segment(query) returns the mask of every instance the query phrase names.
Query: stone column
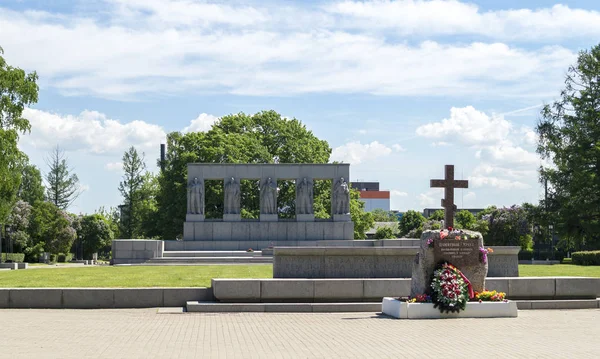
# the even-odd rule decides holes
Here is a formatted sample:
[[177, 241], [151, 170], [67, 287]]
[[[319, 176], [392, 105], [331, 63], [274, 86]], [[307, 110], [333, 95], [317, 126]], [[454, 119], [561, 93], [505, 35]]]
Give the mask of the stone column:
[[187, 193], [187, 205], [186, 222], [201, 222], [205, 220], [204, 206], [205, 200], [205, 188], [203, 179], [195, 177], [188, 182]]
[[224, 208], [223, 221], [228, 222], [236, 222], [241, 221], [241, 194], [240, 179], [233, 177], [229, 177], [224, 179]]
[[277, 179], [273, 177], [266, 177], [261, 179], [259, 187], [260, 218], [260, 222], [273, 222], [278, 221], [278, 201], [277, 201], [279, 189], [277, 186]]
[[315, 218], [314, 213], [314, 183], [310, 177], [303, 177], [296, 179], [296, 201], [295, 205], [296, 217], [296, 221], [301, 222], [313, 222]]
[[332, 178], [332, 190], [331, 194], [332, 204], [332, 213], [333, 221], [338, 222], [347, 222], [351, 221], [351, 218], [349, 209], [350, 195], [349, 196], [350, 185], [347, 181], [347, 178], [341, 177], [337, 178]]

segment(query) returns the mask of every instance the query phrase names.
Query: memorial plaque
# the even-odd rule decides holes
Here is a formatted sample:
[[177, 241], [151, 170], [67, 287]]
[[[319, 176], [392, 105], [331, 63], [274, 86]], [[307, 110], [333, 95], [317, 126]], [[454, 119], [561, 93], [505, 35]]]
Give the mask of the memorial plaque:
[[434, 255], [436, 263], [440, 261], [444, 260], [454, 265], [460, 269], [461, 266], [472, 266], [480, 264], [480, 254], [479, 250], [478, 239], [457, 240], [451, 239], [445, 239], [441, 240], [437, 239], [434, 242]]

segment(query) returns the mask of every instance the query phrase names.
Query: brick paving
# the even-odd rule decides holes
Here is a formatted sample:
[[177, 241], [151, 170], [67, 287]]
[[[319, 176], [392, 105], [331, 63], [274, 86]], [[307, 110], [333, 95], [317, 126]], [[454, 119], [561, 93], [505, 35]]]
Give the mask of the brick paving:
[[519, 318], [494, 319], [396, 320], [370, 313], [230, 313], [198, 313], [160, 314], [154, 309], [96, 310], [13, 310], [0, 310], [0, 319], [3, 329], [0, 335], [0, 358], [252, 358], [456, 358], [481, 357], [560, 358], [591, 358], [600, 356], [600, 310], [540, 311], [519, 311]]

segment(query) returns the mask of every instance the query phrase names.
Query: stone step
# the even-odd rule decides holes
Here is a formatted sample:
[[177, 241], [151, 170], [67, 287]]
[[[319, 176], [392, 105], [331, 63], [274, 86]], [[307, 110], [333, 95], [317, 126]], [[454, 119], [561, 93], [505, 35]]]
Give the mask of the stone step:
[[346, 312], [381, 312], [381, 302], [343, 303], [230, 303], [210, 302], [188, 301], [186, 307], [188, 312], [282, 312], [313, 312], [317, 313]]
[[266, 257], [260, 256], [262, 257], [172, 257], [154, 258], [145, 262], [145, 264], [153, 264], [157, 265], [170, 264], [269, 264], [273, 262], [272, 257]]
[[523, 310], [562, 309], [591, 309], [600, 308], [600, 298], [595, 299], [590, 299], [568, 300], [516, 300], [517, 306], [519, 310]]
[[178, 257], [261, 257], [263, 252], [259, 251], [251, 252], [241, 251], [163, 251], [163, 257], [173, 258]]

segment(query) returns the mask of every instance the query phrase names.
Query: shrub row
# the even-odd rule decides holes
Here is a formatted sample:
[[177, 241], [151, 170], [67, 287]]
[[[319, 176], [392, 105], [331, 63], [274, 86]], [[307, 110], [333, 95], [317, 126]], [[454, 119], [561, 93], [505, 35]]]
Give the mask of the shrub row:
[[14, 263], [20, 263], [24, 262], [25, 254], [23, 253], [2, 253], [2, 262], [11, 261]]
[[595, 251], [587, 251], [575, 252], [571, 254], [573, 264], [580, 265], [600, 265], [600, 250]]

